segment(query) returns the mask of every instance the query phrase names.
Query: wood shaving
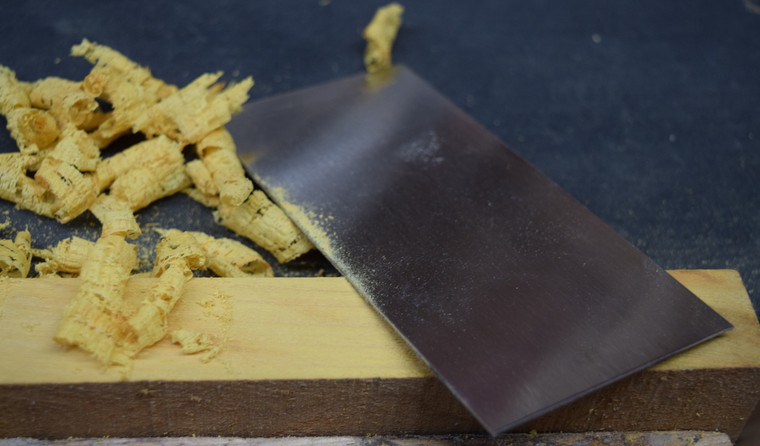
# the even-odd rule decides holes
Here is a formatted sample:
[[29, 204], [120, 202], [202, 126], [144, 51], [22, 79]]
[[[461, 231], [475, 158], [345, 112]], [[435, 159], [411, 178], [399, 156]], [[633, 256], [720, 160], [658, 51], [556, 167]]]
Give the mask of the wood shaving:
[[137, 333], [137, 339], [131, 347], [134, 354], [164, 338], [168, 329], [168, 315], [181, 296], [185, 283], [193, 277], [192, 269], [204, 269], [206, 260], [202, 249], [191, 234], [178, 231], [168, 231], [157, 246], [154, 270], [154, 276], [158, 278], [158, 282], [153, 286], [135, 314], [128, 320]]
[[220, 277], [273, 277], [274, 273], [271, 267], [258, 252], [237, 241], [227, 238], [216, 238], [201, 232], [190, 232], [205, 252], [208, 262], [208, 268]]
[[44, 110], [26, 107], [18, 107], [11, 110], [5, 115], [7, 120], [7, 127], [10, 132], [11, 137], [16, 141], [20, 148], [28, 148], [32, 145], [38, 149], [50, 148], [60, 135], [60, 130], [56, 121], [52, 114]]
[[214, 85], [223, 73], [219, 72], [211, 74], [204, 74], [187, 86], [161, 101], [151, 106], [134, 121], [133, 130], [142, 132], [149, 136], [164, 135], [187, 144], [196, 143], [213, 131], [230, 121], [232, 114], [240, 111], [243, 103], [248, 100], [248, 91], [253, 85], [253, 80], [249, 77], [237, 84], [222, 89], [221, 84]]
[[219, 191], [213, 179], [210, 171], [201, 160], [196, 159], [187, 163], [185, 169], [187, 174], [193, 183], [198, 192], [204, 195], [212, 197], [218, 195]]
[[21, 231], [16, 234], [15, 240], [0, 240], [0, 277], [23, 278], [27, 276], [29, 272], [32, 258], [31, 243], [31, 234], [27, 231]]
[[137, 262], [136, 247], [126, 242], [122, 237], [111, 235], [99, 239], [88, 252], [80, 273], [80, 287], [74, 299], [66, 306], [62, 320], [54, 337], [55, 341], [61, 344], [78, 347], [90, 353], [99, 361], [105, 365], [128, 365], [131, 361], [127, 348], [137, 340], [137, 334], [134, 328], [130, 325], [124, 312], [123, 294], [129, 277]]
[[21, 209], [27, 209], [45, 217], [53, 218], [55, 209], [54, 197], [41, 185], [28, 176], [27, 172], [29, 168], [40, 161], [37, 157], [18, 152], [19, 153], [6, 153], [0, 154], [0, 198], [13, 202]]
[[[81, 43], [71, 48], [71, 56], [82, 57], [94, 64], [96, 69], [105, 70], [110, 73], [112, 77], [123, 79], [131, 84], [140, 86], [143, 91], [159, 100], [167, 97], [178, 89], [174, 86], [170, 85], [159, 79], [153, 77], [149, 69], [138, 64], [112, 48], [84, 39]], [[110, 100], [117, 99], [111, 94], [115, 91], [109, 89], [109, 85], [103, 85], [98, 94], [106, 94]]]
[[73, 81], [56, 77], [48, 77], [33, 84], [29, 97], [32, 106], [47, 110], [55, 119], [59, 127], [64, 128], [71, 124], [79, 129], [92, 130], [102, 123], [106, 116], [93, 96], [82, 89], [82, 82]]
[[43, 160], [34, 178], [41, 185], [55, 197], [56, 202], [55, 217], [64, 224], [84, 212], [94, 203], [98, 192], [93, 176], [82, 172], [94, 170], [99, 160], [99, 150], [92, 142], [86, 133], [71, 126], [63, 133], [63, 138]]
[[102, 194], [96, 200], [90, 208], [90, 210], [97, 219], [101, 222], [102, 226], [101, 236], [112, 235], [117, 235], [133, 239], [138, 237], [143, 234], [129, 203], [111, 195]]
[[101, 161], [100, 154], [100, 150], [94, 142], [85, 131], [78, 129], [76, 126], [69, 124], [62, 132], [59, 139], [52, 151], [45, 153], [45, 159], [53, 158], [71, 165], [81, 172], [93, 172]]
[[44, 251], [38, 251], [36, 255], [45, 259], [45, 261], [37, 264], [35, 267], [36, 272], [41, 276], [47, 276], [58, 275], [62, 273], [69, 275], [79, 275], [83, 265], [87, 261], [88, 254], [96, 243], [77, 237], [70, 237], [59, 242], [53, 249]]
[[378, 9], [372, 19], [363, 32], [363, 36], [367, 43], [364, 55], [364, 62], [365, 68], [369, 73], [373, 73], [388, 69], [392, 66], [391, 54], [391, 50], [402, 22], [402, 15], [405, 9], [399, 4], [394, 2]]
[[[246, 176], [236, 151], [236, 147], [231, 136], [223, 127], [211, 133], [197, 144], [197, 151], [202, 160], [203, 164], [207, 169], [215, 187], [219, 194], [221, 202], [228, 205], [237, 206], [241, 205], [249, 196], [253, 190], [253, 184]], [[211, 193], [212, 189], [210, 188], [203, 193]]]
[[215, 215], [219, 222], [240, 235], [248, 238], [274, 255], [277, 260], [283, 263], [290, 261], [313, 249], [313, 245], [280, 208], [274, 205], [262, 191], [256, 189], [241, 206], [232, 206], [221, 203]]
[[[135, 246], [128, 244], [123, 237], [112, 235], [102, 237], [87, 249], [80, 271], [81, 286], [75, 298], [66, 307], [63, 319], [54, 338], [58, 343], [80, 347], [89, 352], [104, 365], [129, 365], [132, 359], [143, 349], [163, 339], [168, 329], [168, 314], [181, 296], [184, 284], [193, 277], [192, 269], [201, 269], [205, 267], [205, 256], [192, 235], [179, 231], [164, 236], [157, 246], [157, 254], [153, 273], [158, 279], [133, 315], [128, 317], [123, 298], [126, 282], [137, 262]], [[53, 256], [60, 254], [74, 246], [73, 241], [69, 244], [55, 249]]]
[[110, 186], [110, 194], [128, 204], [132, 211], [137, 211], [159, 199], [176, 193], [190, 186], [190, 178], [185, 174], [184, 159], [180, 145], [162, 135], [157, 138], [162, 150], [154, 150], [149, 152], [134, 165], [117, 177]]
[[7, 67], [0, 65], [0, 114], [7, 116], [10, 111], [17, 108], [29, 108], [31, 105], [27, 89], [23, 83], [19, 82], [14, 71]]
[[141, 165], [152, 156], [162, 152], [176, 150], [178, 147], [176, 143], [165, 137], [157, 137], [157, 138], [146, 140], [131, 146], [99, 163], [95, 172], [98, 187], [101, 192], [107, 189], [116, 178], [126, 173], [134, 167]]
[[237, 241], [227, 238], [216, 238], [202, 232], [192, 231], [183, 232], [176, 229], [156, 229], [164, 237], [170, 236], [176, 237], [180, 234], [193, 237], [197, 245], [201, 248], [206, 259], [206, 267], [220, 277], [273, 277], [273, 271], [271, 267], [258, 252]]
[[84, 39], [81, 43], [72, 47], [71, 54], [78, 57], [83, 57], [95, 65], [82, 84], [82, 90], [93, 96], [109, 102], [113, 107], [113, 111], [109, 112], [106, 118], [91, 135], [102, 148], [122, 135], [132, 131], [133, 125], [148, 108], [175, 92], [178, 88], [153, 77], [149, 70], [109, 47]]

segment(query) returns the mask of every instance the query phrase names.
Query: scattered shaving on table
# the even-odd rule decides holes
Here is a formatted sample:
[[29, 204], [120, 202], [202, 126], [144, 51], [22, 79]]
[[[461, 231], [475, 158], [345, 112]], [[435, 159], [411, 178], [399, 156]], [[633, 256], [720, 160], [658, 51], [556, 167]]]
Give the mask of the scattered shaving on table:
[[[203, 196], [209, 199], [214, 199], [219, 195], [219, 191], [212, 177], [211, 173], [202, 160], [197, 159], [189, 162], [185, 165], [185, 171], [195, 187], [193, 189]], [[214, 207], [218, 206], [218, 202], [216, 202]]]
[[18, 81], [15, 73], [7, 67], [0, 65], [0, 114], [7, 115], [12, 110], [18, 108], [27, 108], [31, 106], [31, 102], [29, 98], [29, 85]]
[[78, 237], [70, 237], [59, 242], [55, 247], [50, 250], [39, 251], [35, 253], [35, 256], [45, 259], [43, 262], [38, 263], [35, 267], [36, 272], [42, 277], [48, 276], [65, 275], [75, 276], [79, 274], [83, 265], [87, 259], [89, 253], [95, 243]]
[[5, 115], [7, 122], [7, 127], [13, 139], [16, 140], [19, 147], [22, 151], [36, 152], [40, 149], [47, 149], [56, 141], [60, 134], [60, 130], [53, 116], [45, 110], [36, 109], [28, 107], [19, 107], [8, 111]]
[[106, 116], [93, 96], [85, 92], [82, 88], [82, 82], [68, 80], [56, 77], [49, 77], [33, 83], [29, 98], [32, 106], [46, 110], [56, 121], [59, 126], [73, 125], [77, 128], [89, 131], [94, 129], [102, 123]]
[[80, 44], [73, 47], [71, 51], [72, 56], [83, 57], [95, 66], [82, 82], [82, 90], [94, 97], [108, 102], [114, 109], [106, 114], [102, 123], [90, 134], [100, 147], [104, 147], [119, 137], [132, 131], [135, 123], [150, 107], [177, 91], [177, 87], [170, 85], [152, 76], [149, 70], [130, 60], [120, 53], [108, 47], [84, 39]]
[[192, 237], [202, 251], [206, 259], [205, 268], [211, 270], [219, 277], [274, 277], [273, 269], [258, 252], [235, 240], [227, 238], [216, 238], [202, 232], [192, 231], [183, 232], [176, 229], [155, 229], [164, 237], [177, 237], [181, 235], [185, 237]]
[[279, 207], [275, 206], [263, 192], [256, 189], [241, 206], [228, 205], [222, 202], [217, 209], [215, 216], [221, 224], [242, 236], [246, 237], [273, 254], [281, 262], [287, 262], [294, 259], [313, 248], [312, 244]]
[[15, 153], [0, 153], [0, 198], [15, 203], [20, 209], [26, 209], [46, 217], [53, 218], [55, 210], [54, 198], [50, 192], [37, 182], [25, 174], [29, 169], [39, 163], [39, 157], [19, 152]]
[[141, 229], [131, 208], [128, 202], [123, 201], [114, 196], [102, 194], [96, 200], [90, 208], [90, 212], [101, 222], [102, 226], [101, 236], [116, 235], [133, 239], [139, 237], [142, 233]]
[[237, 241], [227, 238], [215, 238], [201, 232], [190, 232], [203, 249], [207, 258], [208, 268], [220, 277], [273, 277], [274, 273], [271, 267], [258, 252]]
[[[204, 185], [202, 192], [210, 194], [217, 190], [221, 201], [226, 205], [240, 206], [253, 191], [253, 184], [246, 176], [236, 152], [236, 146], [231, 136], [223, 127], [209, 134], [197, 144], [197, 151], [213, 182], [213, 188], [209, 185]], [[199, 187], [197, 182], [195, 187]]]
[[190, 180], [185, 173], [184, 163], [185, 159], [179, 144], [170, 140], [165, 136], [156, 137], [161, 143], [161, 150], [154, 150], [149, 152], [113, 181], [110, 186], [110, 195], [127, 204], [132, 211], [137, 211], [162, 198], [176, 193], [190, 186]]
[[146, 140], [129, 147], [114, 155], [101, 161], [97, 166], [95, 170], [95, 174], [99, 191], [103, 192], [118, 178], [126, 174], [132, 169], [155, 161], [156, 158], [162, 157], [165, 152], [173, 152], [180, 149], [179, 144], [166, 137], [158, 137], [152, 139]]
[[28, 275], [30, 268], [32, 255], [31, 244], [31, 234], [27, 231], [21, 231], [16, 234], [15, 240], [0, 240], [0, 276], [5, 277], [20, 278], [24, 278]]
[[363, 31], [363, 36], [367, 43], [364, 54], [364, 64], [367, 72], [373, 73], [388, 69], [392, 66], [391, 51], [394, 42], [402, 22], [402, 15], [405, 9], [399, 4], [394, 2], [378, 9], [371, 21]]
[[100, 151], [92, 142], [84, 131], [78, 129], [72, 125], [63, 132], [60, 140], [41, 162], [40, 166], [34, 176], [35, 181], [46, 189], [55, 197], [56, 203], [55, 217], [62, 223], [66, 223], [86, 211], [94, 202], [98, 193], [94, 179], [91, 173], [99, 161]]
[[219, 72], [214, 74], [207, 74], [198, 78], [189, 85], [150, 107], [134, 121], [133, 129], [144, 133], [149, 136], [162, 134], [187, 144], [195, 143], [230, 121], [232, 114], [241, 111], [242, 105], [248, 98], [247, 92], [253, 85], [253, 81], [250, 77], [237, 84], [224, 88], [222, 84], [215, 84], [223, 73]]

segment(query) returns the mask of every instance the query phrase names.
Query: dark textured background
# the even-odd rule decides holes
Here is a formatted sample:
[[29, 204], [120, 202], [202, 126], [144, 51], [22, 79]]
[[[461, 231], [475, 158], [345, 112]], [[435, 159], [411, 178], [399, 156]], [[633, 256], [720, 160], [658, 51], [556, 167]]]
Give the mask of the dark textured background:
[[[760, 242], [760, 17], [739, 0], [572, 0], [497, 0], [489, 1], [405, 1], [404, 24], [394, 50], [394, 60], [412, 68], [584, 204], [664, 268], [726, 268], [739, 269], [757, 309], [760, 305]], [[204, 72], [223, 70], [228, 81], [252, 75], [256, 82], [251, 95], [255, 99], [361, 72], [363, 43], [360, 32], [381, 2], [340, 0], [260, 1], [4, 2], [0, 23], [0, 63], [14, 69], [20, 79], [31, 80], [50, 75], [81, 79], [91, 67], [85, 60], [68, 57], [70, 47], [84, 37], [111, 46], [150, 68], [157, 77], [182, 86]], [[209, 212], [183, 197], [172, 197], [142, 211], [139, 221], [228, 234], [213, 225]], [[3, 219], [12, 219], [15, 229], [29, 223], [39, 248], [71, 232], [95, 239], [98, 226], [86, 216], [65, 229], [53, 221], [36, 222], [2, 202]], [[321, 264], [316, 255], [290, 269], [307, 270]], [[0, 132], [0, 151], [14, 150], [6, 131]]]

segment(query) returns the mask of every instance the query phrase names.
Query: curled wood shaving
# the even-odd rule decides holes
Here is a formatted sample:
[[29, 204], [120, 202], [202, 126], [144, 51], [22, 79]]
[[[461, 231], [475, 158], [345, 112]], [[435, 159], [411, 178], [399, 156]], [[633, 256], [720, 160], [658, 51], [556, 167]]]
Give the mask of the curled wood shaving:
[[29, 167], [39, 162], [37, 157], [18, 152], [0, 154], [0, 198], [16, 203], [19, 208], [30, 210], [38, 214], [52, 218], [54, 217], [55, 205], [54, 197], [44, 187], [26, 175]]
[[105, 160], [98, 165], [95, 173], [98, 189], [102, 190], [110, 186], [110, 195], [126, 204], [133, 211], [138, 210], [159, 199], [178, 192], [188, 187], [191, 183], [189, 178], [185, 172], [182, 148], [179, 144], [162, 135], [158, 137], [135, 145]]
[[48, 77], [34, 83], [29, 95], [32, 106], [42, 109], [48, 110], [58, 123], [59, 127], [64, 128], [69, 125], [73, 125], [77, 128], [85, 130], [92, 130], [105, 120], [105, 116], [94, 97], [83, 90], [81, 82], [64, 79], [57, 77]]
[[88, 252], [87, 257], [80, 270], [80, 287], [74, 299], [66, 306], [62, 320], [54, 337], [55, 341], [61, 344], [76, 346], [92, 354], [97, 360], [106, 365], [128, 365], [131, 361], [127, 348], [137, 340], [137, 333], [128, 322], [124, 312], [123, 294], [129, 277], [137, 262], [136, 247], [126, 242], [122, 236], [111, 235], [99, 239]]
[[227, 130], [223, 128], [219, 128], [211, 133], [197, 144], [197, 151], [209, 173], [219, 194], [221, 202], [230, 205], [237, 206], [243, 203], [253, 190], [253, 184], [247, 177], [239, 159], [233, 139]]
[[56, 121], [52, 114], [44, 110], [27, 107], [18, 107], [11, 110], [6, 114], [7, 126], [12, 138], [16, 141], [19, 147], [26, 148], [30, 146], [35, 146], [39, 149], [43, 149], [51, 147], [60, 135], [60, 130]]
[[0, 65], [0, 114], [7, 116], [10, 111], [17, 108], [29, 108], [31, 104], [25, 83], [19, 82], [14, 71], [7, 67]]
[[149, 70], [132, 61], [122, 54], [106, 46], [84, 39], [81, 43], [72, 47], [71, 55], [83, 57], [95, 65], [82, 83], [82, 90], [93, 97], [97, 97], [108, 102], [113, 106], [113, 110], [106, 115], [104, 120], [92, 133], [92, 137], [102, 148], [120, 136], [132, 130], [133, 124], [149, 107], [172, 94], [177, 88], [153, 77]]
[[192, 269], [204, 269], [206, 260], [202, 249], [191, 234], [178, 231], [168, 231], [157, 246], [154, 274], [158, 279], [157, 283], [153, 286], [135, 314], [128, 320], [137, 333], [137, 340], [130, 348], [135, 353], [163, 339], [168, 329], [168, 315], [180, 297], [185, 283], [193, 277]]
[[273, 277], [273, 271], [271, 267], [258, 252], [237, 241], [227, 238], [216, 238], [201, 232], [190, 232], [205, 252], [207, 258], [208, 268], [220, 277]]
[[210, 171], [201, 160], [197, 159], [189, 162], [185, 165], [186, 172], [197, 190], [204, 195], [212, 197], [218, 195], [219, 191], [213, 179]]
[[54, 217], [64, 224], [84, 212], [95, 201], [96, 195], [95, 185], [90, 175], [84, 175], [72, 165], [53, 158], [47, 157], [35, 176], [35, 180], [46, 189], [52, 193], [56, 200], [54, 206]]
[[0, 240], [0, 277], [23, 278], [27, 276], [30, 269], [32, 255], [31, 244], [31, 234], [27, 231], [21, 231], [16, 234], [15, 240]]
[[214, 85], [223, 73], [218, 73], [202, 75], [185, 87], [150, 107], [134, 121], [133, 130], [142, 132], [149, 136], [164, 135], [187, 144], [196, 143], [213, 131], [230, 121], [232, 114], [239, 112], [243, 104], [248, 98], [248, 91], [253, 85], [253, 80], [249, 77], [238, 83], [222, 89], [220, 84]]
[[138, 166], [157, 153], [161, 152], [174, 150], [178, 148], [176, 143], [165, 137], [159, 137], [143, 141], [133, 145], [115, 154], [99, 163], [95, 171], [97, 179], [98, 188], [101, 192], [108, 188], [115, 179], [124, 174], [134, 167]]
[[35, 180], [52, 194], [56, 199], [55, 217], [63, 223], [67, 222], [85, 212], [95, 201], [98, 191], [93, 176], [82, 172], [94, 170], [99, 160], [99, 150], [89, 138], [87, 134], [72, 125], [65, 131], [61, 140], [55, 147], [44, 159], [35, 175]]
[[[133, 85], [138, 85], [148, 94], [158, 99], [165, 98], [176, 91], [176, 87], [172, 86], [153, 76], [149, 69], [131, 60], [121, 53], [107, 46], [83, 39], [81, 43], [72, 47], [71, 56], [82, 57], [94, 64], [96, 69], [107, 70], [115, 77], [121, 78]], [[105, 93], [109, 94], [108, 100], [118, 99], [110, 95], [109, 87], [104, 85], [100, 94]]]
[[72, 165], [78, 170], [82, 172], [91, 172], [95, 170], [100, 161], [100, 150], [86, 132], [79, 129], [73, 125], [68, 125], [61, 134], [61, 139], [50, 152], [46, 153], [46, 158], [53, 158]]
[[45, 276], [56, 275], [62, 273], [72, 275], [78, 275], [83, 265], [87, 259], [88, 253], [96, 243], [77, 237], [70, 237], [59, 242], [55, 247], [50, 250], [36, 253], [39, 257], [43, 257], [46, 261], [36, 264], [35, 269], [40, 276]]
[[375, 73], [392, 67], [391, 50], [402, 21], [401, 17], [405, 9], [399, 4], [394, 2], [378, 9], [371, 21], [363, 31], [363, 36], [367, 42], [364, 55], [364, 59], [365, 69], [370, 73]]
[[274, 255], [278, 261], [285, 263], [296, 258], [312, 249], [313, 245], [306, 237], [284, 213], [281, 209], [272, 203], [262, 191], [256, 189], [241, 206], [226, 205], [222, 202], [214, 215], [222, 225], [251, 240]]
[[142, 232], [140, 227], [129, 203], [123, 201], [116, 197], [109, 195], [101, 194], [90, 207], [90, 210], [93, 214], [102, 224], [101, 236], [112, 235], [117, 235], [133, 239], [139, 237]]

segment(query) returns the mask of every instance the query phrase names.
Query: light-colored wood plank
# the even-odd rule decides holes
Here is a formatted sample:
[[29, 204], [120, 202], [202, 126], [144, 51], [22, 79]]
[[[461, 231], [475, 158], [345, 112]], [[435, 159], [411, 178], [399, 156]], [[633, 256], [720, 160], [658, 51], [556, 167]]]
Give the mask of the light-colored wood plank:
[[[0, 414], [0, 436], [48, 437], [89, 436], [233, 435], [246, 436], [403, 434], [481, 432], [477, 422], [412, 353], [377, 314], [341, 278], [279, 279], [193, 279], [172, 315], [171, 325], [215, 334], [224, 347], [220, 355], [206, 364], [165, 340], [141, 354], [130, 373], [102, 367], [80, 350], [63, 350], [51, 340], [63, 307], [76, 291], [76, 279], [0, 280]], [[735, 325], [735, 329], [696, 348], [560, 408], [522, 428], [542, 432], [580, 432], [604, 430], [719, 430], [735, 438], [760, 397], [760, 328], [740, 278], [734, 270], [672, 271], [673, 275]], [[151, 283], [151, 279], [134, 278], [129, 285], [130, 302], [134, 305]]]
[[654, 366], [654, 370], [672, 370], [696, 368], [760, 367], [760, 326], [751, 302], [738, 272], [733, 270], [672, 270], [668, 272], [682, 284], [734, 325], [734, 329], [715, 339], [695, 347], [659, 364]]
[[[126, 375], [129, 380], [216, 380], [406, 378], [431, 376], [429, 371], [375, 311], [361, 299], [343, 278], [225, 279], [197, 278], [190, 282], [183, 297], [171, 315], [171, 328], [186, 328], [214, 335], [223, 348], [221, 354], [207, 363], [201, 363], [199, 355], [186, 355], [167, 339], [143, 352]], [[64, 306], [76, 292], [78, 281], [74, 279], [7, 279], [1, 282], [0, 357], [15, 360], [0, 362], [0, 382], [17, 384], [48, 383], [106, 382], [124, 378], [125, 371], [116, 368], [106, 369], [77, 349], [65, 350], [51, 340]], [[656, 370], [739, 367], [760, 367], [760, 328], [738, 274], [732, 271], [681, 270], [670, 272], [737, 327], [722, 336], [655, 366]], [[127, 300], [135, 305], [154, 279], [132, 278], [127, 289]]]
[[[187, 355], [167, 339], [141, 353], [125, 376], [130, 380], [220, 380], [402, 378], [430, 376], [429, 371], [375, 311], [368, 306], [343, 278], [214, 279], [198, 278], [190, 281], [182, 298], [171, 314], [170, 329], [184, 328], [212, 334], [222, 347], [221, 354], [206, 363], [200, 362], [201, 355]], [[78, 349], [63, 349], [52, 340], [64, 306], [76, 292], [78, 279], [7, 279], [0, 284], [3, 291], [0, 325], [0, 357], [16, 359], [0, 362], [0, 382], [19, 384], [46, 383], [108, 382], [123, 379], [125, 371], [118, 368], [106, 369]], [[134, 305], [150, 286], [154, 279], [132, 278], [128, 284], [126, 299]]]

